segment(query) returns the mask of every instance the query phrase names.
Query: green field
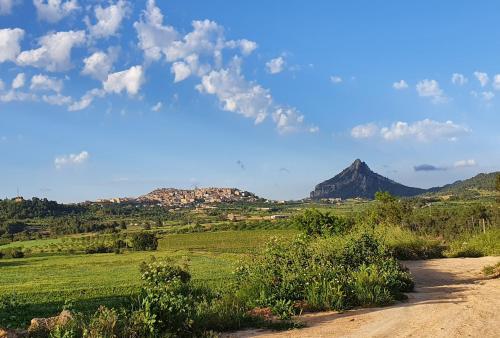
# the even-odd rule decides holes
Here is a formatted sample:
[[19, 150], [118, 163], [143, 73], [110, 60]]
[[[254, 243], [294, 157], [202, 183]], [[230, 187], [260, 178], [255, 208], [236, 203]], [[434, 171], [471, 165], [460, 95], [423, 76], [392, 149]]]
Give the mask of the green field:
[[[0, 309], [0, 326], [12, 323], [28, 322], [32, 317], [52, 315], [60, 310], [66, 301], [72, 301], [76, 309], [93, 311], [99, 305], [115, 305], [126, 302], [129, 296], [136, 295], [140, 286], [139, 264], [153, 257], [169, 257], [176, 261], [188, 262], [194, 280], [216, 286], [227, 279], [239, 261], [252, 253], [256, 253], [261, 246], [272, 236], [288, 237], [297, 232], [293, 230], [258, 230], [254, 231], [240, 231], [214, 232], [168, 235], [160, 239], [158, 250], [153, 252], [125, 252], [121, 254], [110, 253], [89, 255], [83, 254], [52, 254], [48, 256], [37, 256], [18, 259], [0, 259], [0, 295], [14, 295], [15, 299], [22, 304], [23, 311], [14, 318]], [[59, 241], [58, 240], [48, 240], [16, 242], [15, 246], [31, 247], [43, 246], [45, 241]]]

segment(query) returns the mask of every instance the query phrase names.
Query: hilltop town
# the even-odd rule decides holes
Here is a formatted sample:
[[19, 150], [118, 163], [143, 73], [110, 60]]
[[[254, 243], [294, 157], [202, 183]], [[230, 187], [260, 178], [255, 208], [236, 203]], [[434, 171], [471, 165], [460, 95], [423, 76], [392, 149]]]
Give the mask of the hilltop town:
[[235, 188], [227, 188], [209, 187], [207, 188], [186, 189], [164, 188], [157, 189], [149, 193], [136, 198], [122, 198], [100, 199], [95, 202], [102, 204], [113, 203], [130, 203], [151, 205], [152, 204], [167, 207], [183, 207], [201, 204], [205, 204], [242, 201], [249, 202], [259, 201], [259, 197], [252, 193], [247, 191], [243, 191]]

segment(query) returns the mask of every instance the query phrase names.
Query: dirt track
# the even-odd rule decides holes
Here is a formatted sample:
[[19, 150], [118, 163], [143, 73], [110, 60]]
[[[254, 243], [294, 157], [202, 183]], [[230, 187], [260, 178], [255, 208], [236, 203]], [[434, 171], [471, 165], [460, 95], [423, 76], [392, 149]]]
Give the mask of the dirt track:
[[341, 314], [334, 312], [310, 314], [299, 317], [308, 326], [302, 329], [276, 333], [271, 331], [253, 330], [239, 332], [231, 337], [482, 337], [500, 337], [500, 279], [484, 279], [481, 273], [483, 267], [500, 261], [500, 257], [484, 257], [482, 258], [460, 258], [419, 261], [411, 261], [403, 263], [411, 270], [416, 282], [416, 292], [410, 293], [408, 301], [388, 307], [353, 310]]

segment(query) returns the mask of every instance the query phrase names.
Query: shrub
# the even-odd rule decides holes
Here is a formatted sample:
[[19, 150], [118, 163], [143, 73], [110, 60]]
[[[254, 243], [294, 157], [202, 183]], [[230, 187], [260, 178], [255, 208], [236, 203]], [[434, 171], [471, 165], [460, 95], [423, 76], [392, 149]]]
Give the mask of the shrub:
[[483, 273], [486, 277], [495, 278], [499, 278], [500, 276], [500, 261], [494, 265], [485, 266], [482, 271], [483, 271]]
[[162, 260], [144, 264], [141, 268], [142, 272], [143, 287], [141, 297], [141, 309], [144, 315], [144, 321], [150, 335], [154, 337], [166, 334], [177, 335], [192, 335], [193, 329], [195, 310], [195, 306], [198, 296], [190, 281], [190, 274], [185, 270], [180, 267], [172, 265], [170, 261]]
[[336, 234], [341, 234], [353, 224], [344, 218], [333, 215], [329, 213], [323, 213], [315, 209], [308, 209], [301, 215], [295, 217], [294, 222], [296, 226], [310, 236], [320, 236]]
[[131, 244], [133, 249], [137, 251], [151, 251], [156, 250], [158, 245], [158, 241], [156, 235], [153, 233], [143, 232], [133, 233], [131, 240]]
[[12, 249], [10, 252], [10, 256], [13, 258], [24, 258], [25, 255], [23, 251], [19, 249]]
[[384, 305], [389, 304], [394, 300], [390, 292], [386, 286], [386, 282], [381, 274], [377, 265], [370, 264], [372, 265], [363, 265], [356, 271], [352, 272], [352, 289], [358, 304], [363, 306]]

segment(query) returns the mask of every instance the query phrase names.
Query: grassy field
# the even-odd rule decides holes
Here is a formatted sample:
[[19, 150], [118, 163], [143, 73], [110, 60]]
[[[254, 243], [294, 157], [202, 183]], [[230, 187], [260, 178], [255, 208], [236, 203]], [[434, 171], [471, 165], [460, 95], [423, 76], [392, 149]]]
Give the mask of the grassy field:
[[[99, 305], [117, 305], [128, 301], [129, 297], [137, 294], [140, 282], [139, 265], [142, 261], [148, 260], [152, 257], [169, 257], [176, 261], [188, 262], [194, 280], [215, 286], [228, 278], [239, 261], [250, 253], [255, 253], [272, 236], [290, 236], [297, 232], [290, 230], [257, 230], [255, 231], [231, 231], [167, 235], [160, 239], [158, 251], [152, 252], [126, 252], [122, 254], [107, 253], [90, 255], [82, 254], [69, 255], [65, 254], [0, 260], [0, 296], [12, 295], [22, 306], [16, 306], [20, 311], [16, 314], [8, 313], [8, 307], [0, 308], [0, 326], [25, 323], [34, 317], [52, 315], [60, 310], [64, 303], [69, 300], [74, 303], [76, 309], [93, 311]], [[43, 241], [16, 242], [16, 246], [32, 247], [44, 245]]]

